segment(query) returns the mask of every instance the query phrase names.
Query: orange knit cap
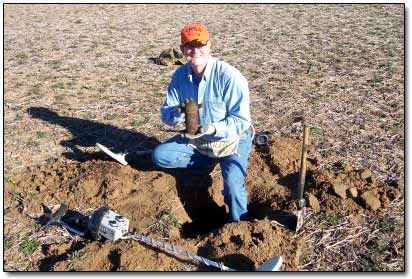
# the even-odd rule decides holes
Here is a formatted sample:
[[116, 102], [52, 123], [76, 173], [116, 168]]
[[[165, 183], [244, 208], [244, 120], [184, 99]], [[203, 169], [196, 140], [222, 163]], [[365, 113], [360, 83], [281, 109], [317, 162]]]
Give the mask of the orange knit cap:
[[189, 42], [194, 41], [198, 41], [203, 44], [207, 43], [209, 39], [209, 34], [205, 26], [199, 23], [193, 23], [186, 25], [181, 31], [181, 44], [183, 45]]

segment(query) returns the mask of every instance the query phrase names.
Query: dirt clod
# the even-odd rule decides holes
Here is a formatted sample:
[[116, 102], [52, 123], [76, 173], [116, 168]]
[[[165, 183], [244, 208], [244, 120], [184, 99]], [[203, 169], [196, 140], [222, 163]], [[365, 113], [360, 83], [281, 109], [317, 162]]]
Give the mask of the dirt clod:
[[352, 198], [357, 198], [358, 196], [358, 191], [356, 187], [352, 187], [348, 189], [348, 191], [349, 193]]
[[404, 181], [402, 180], [397, 180], [393, 182], [393, 186], [400, 190], [402, 193], [404, 190]]
[[371, 171], [367, 169], [365, 169], [361, 171], [360, 174], [360, 178], [364, 180], [365, 180], [371, 177], [372, 175]]
[[367, 209], [368, 208], [369, 208], [373, 210], [377, 210], [381, 205], [378, 194], [374, 191], [367, 191], [360, 196], [361, 200]]
[[339, 181], [336, 181], [336, 182], [332, 184], [332, 188], [335, 194], [340, 197], [344, 199], [346, 199], [346, 185], [343, 183]]
[[321, 211], [320, 210], [320, 207], [318, 199], [312, 194], [309, 193], [307, 196], [308, 198], [308, 204], [311, 208], [317, 212]]

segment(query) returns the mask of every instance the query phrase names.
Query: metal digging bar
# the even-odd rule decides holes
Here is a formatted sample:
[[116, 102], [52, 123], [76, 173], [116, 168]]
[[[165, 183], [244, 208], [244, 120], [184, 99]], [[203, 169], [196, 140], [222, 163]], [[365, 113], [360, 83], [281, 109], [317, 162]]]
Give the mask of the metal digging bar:
[[196, 261], [202, 263], [207, 266], [211, 266], [219, 269], [222, 271], [237, 271], [237, 270], [230, 268], [226, 266], [222, 263], [218, 263], [197, 255], [176, 247], [170, 244], [165, 243], [139, 234], [132, 234], [134, 235], [130, 235], [120, 238], [124, 240], [131, 239], [143, 242], [152, 246], [159, 248], [181, 255], [188, 257], [191, 259]]

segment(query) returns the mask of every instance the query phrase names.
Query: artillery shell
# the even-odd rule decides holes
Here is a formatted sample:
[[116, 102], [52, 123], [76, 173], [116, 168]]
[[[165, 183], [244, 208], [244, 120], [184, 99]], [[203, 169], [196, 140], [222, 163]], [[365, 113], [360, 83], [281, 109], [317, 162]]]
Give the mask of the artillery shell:
[[199, 123], [198, 106], [193, 100], [192, 98], [184, 100], [186, 105], [185, 108], [185, 116], [186, 132], [190, 134], [195, 134], [198, 132], [199, 128]]

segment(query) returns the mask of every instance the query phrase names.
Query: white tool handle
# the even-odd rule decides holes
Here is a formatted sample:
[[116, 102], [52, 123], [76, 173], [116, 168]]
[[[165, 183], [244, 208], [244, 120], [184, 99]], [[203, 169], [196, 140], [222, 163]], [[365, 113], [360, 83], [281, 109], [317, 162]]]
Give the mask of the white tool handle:
[[96, 143], [96, 146], [105, 153], [109, 156], [114, 159], [120, 163], [124, 165], [126, 165], [128, 164], [126, 160], [125, 159], [125, 154], [116, 154], [112, 152], [106, 147], [100, 144], [101, 143]]

